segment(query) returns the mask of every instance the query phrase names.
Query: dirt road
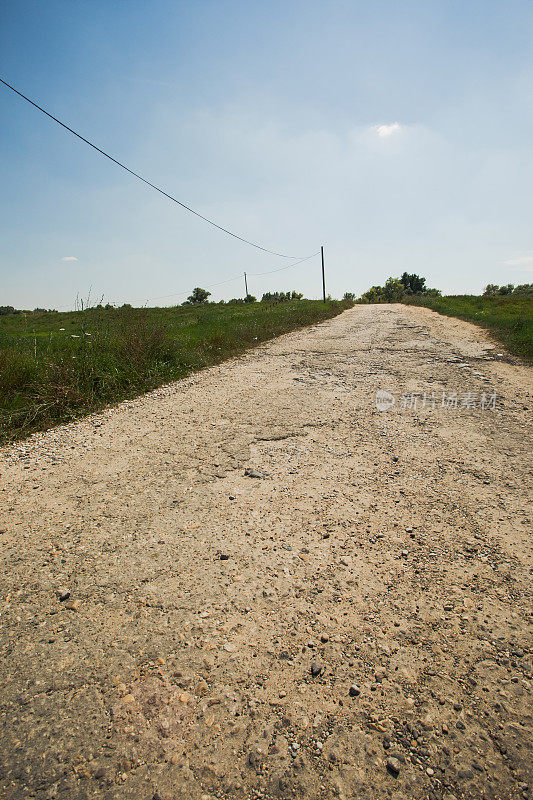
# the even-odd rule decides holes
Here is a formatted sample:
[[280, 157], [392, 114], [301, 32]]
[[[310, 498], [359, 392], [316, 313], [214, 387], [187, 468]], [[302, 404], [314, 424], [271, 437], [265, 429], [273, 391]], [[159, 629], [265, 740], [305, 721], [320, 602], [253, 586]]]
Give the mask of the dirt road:
[[480, 329], [412, 306], [359, 306], [326, 323], [275, 340], [246, 355], [137, 400], [1, 451], [0, 722], [0, 797], [5, 798], [113, 798], [201, 800], [244, 798], [380, 798], [526, 798], [531, 796], [531, 627], [530, 465], [532, 372], [509, 358]]

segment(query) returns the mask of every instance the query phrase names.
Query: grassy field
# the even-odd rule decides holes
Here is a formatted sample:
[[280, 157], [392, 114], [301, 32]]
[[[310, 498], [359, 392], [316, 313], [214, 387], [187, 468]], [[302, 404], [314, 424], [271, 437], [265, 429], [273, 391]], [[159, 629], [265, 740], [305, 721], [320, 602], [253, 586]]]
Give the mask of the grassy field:
[[208, 305], [147, 309], [91, 309], [68, 313], [50, 313], [10, 314], [0, 317], [0, 442], [4, 443], [34, 431], [76, 418], [84, 414], [142, 393], [238, 354], [260, 342], [293, 330], [335, 316], [353, 304], [331, 300], [327, 302], [301, 300], [276, 304], [256, 303], [241, 305]]
[[420, 295], [402, 300], [406, 303], [424, 306], [444, 315], [452, 316], [475, 323], [487, 329], [512, 353], [529, 361], [533, 361], [533, 297], [524, 295], [483, 296], [465, 295], [449, 296], [425, 299]]

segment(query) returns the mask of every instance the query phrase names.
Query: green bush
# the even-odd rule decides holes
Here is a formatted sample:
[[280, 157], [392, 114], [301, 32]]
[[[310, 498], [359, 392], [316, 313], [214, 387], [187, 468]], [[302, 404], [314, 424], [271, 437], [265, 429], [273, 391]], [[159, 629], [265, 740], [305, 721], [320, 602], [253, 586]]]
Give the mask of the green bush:
[[441, 292], [436, 289], [430, 289], [425, 286], [426, 279], [415, 274], [409, 274], [405, 271], [400, 278], [389, 277], [384, 286], [373, 286], [360, 297], [358, 303], [386, 303], [401, 302], [405, 296], [414, 295], [431, 296], [435, 297], [440, 296]]

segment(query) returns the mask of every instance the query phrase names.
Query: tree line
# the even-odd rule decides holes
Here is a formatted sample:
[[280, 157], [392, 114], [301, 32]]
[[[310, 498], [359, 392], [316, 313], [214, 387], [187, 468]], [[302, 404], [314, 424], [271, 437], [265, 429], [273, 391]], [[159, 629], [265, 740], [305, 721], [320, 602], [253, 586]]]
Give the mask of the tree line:
[[416, 274], [411, 274], [404, 272], [399, 278], [389, 277], [384, 286], [373, 286], [361, 296], [359, 302], [364, 303], [384, 303], [401, 302], [404, 297], [411, 295], [421, 295], [435, 297], [441, 296], [441, 290], [426, 287], [426, 278], [420, 276]]
[[[277, 304], [278, 303], [303, 299], [303, 294], [293, 290], [286, 292], [267, 292], [262, 295], [261, 302]], [[195, 287], [192, 292], [182, 304], [183, 306], [204, 304], [209, 302], [208, 298], [212, 295], [210, 292], [200, 287]], [[258, 302], [256, 297], [248, 293], [244, 298], [234, 298], [227, 301], [222, 300], [217, 302], [220, 305], [226, 304], [235, 305]]]
[[533, 294], [533, 284], [523, 284], [515, 286], [512, 284], [502, 285], [500, 286], [496, 284], [489, 284], [485, 287], [484, 296], [492, 296], [519, 295], [529, 295]]

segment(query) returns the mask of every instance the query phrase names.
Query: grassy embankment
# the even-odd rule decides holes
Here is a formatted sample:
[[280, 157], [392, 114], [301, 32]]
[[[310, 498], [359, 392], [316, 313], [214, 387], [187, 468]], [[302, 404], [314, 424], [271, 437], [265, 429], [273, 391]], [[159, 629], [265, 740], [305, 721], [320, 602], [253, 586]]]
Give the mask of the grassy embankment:
[[456, 317], [479, 325], [485, 328], [512, 353], [529, 361], [533, 361], [533, 297], [529, 295], [480, 296], [470, 295], [447, 296], [434, 298], [425, 298], [421, 295], [403, 299], [404, 303], [424, 306], [444, 315]]
[[6, 442], [140, 394], [236, 355], [262, 341], [334, 316], [349, 307], [351, 303], [332, 301], [326, 302], [300, 300], [275, 305], [263, 303], [144, 309], [95, 309], [66, 313], [11, 314], [0, 317], [0, 443]]

